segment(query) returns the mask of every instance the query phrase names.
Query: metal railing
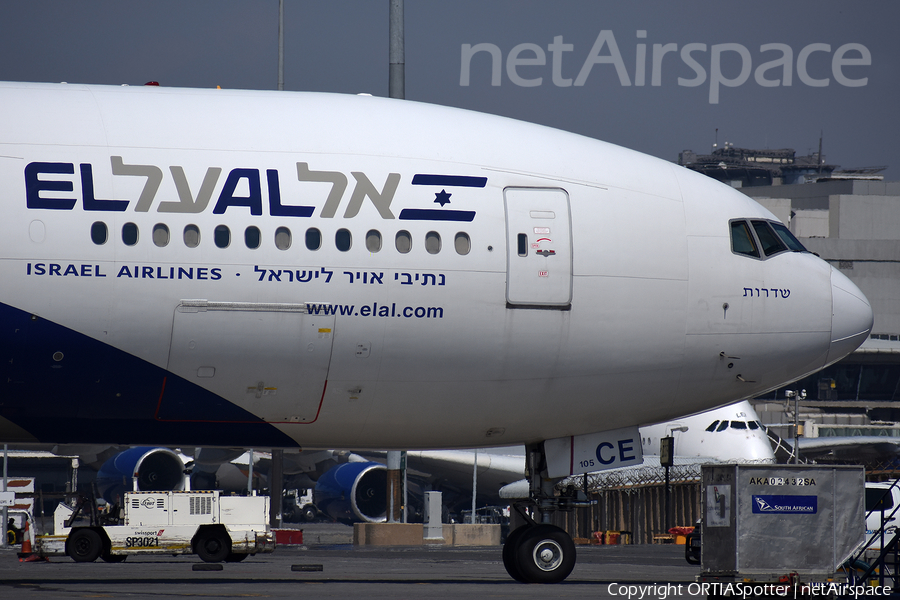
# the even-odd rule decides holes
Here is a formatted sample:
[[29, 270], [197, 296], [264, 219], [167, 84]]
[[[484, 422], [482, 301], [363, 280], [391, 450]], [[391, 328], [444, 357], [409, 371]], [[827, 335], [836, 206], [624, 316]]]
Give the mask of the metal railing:
[[[900, 575], [897, 571], [897, 566], [900, 562], [900, 531], [894, 525], [894, 532], [888, 533], [888, 526], [894, 519], [900, 509], [900, 504], [895, 505], [890, 513], [886, 517], [885, 500], [893, 498], [892, 490], [898, 487], [900, 480], [895, 480], [891, 484], [878, 499], [871, 510], [866, 513], [866, 523], [873, 513], [877, 511], [881, 512], [881, 525], [867, 540], [865, 544], [847, 561], [848, 583], [854, 585], [871, 581], [877, 577], [878, 585], [883, 587], [889, 581], [894, 594], [900, 589]], [[875, 541], [880, 542], [880, 550], [876, 559], [870, 564], [864, 560], [868, 551], [872, 549]]]

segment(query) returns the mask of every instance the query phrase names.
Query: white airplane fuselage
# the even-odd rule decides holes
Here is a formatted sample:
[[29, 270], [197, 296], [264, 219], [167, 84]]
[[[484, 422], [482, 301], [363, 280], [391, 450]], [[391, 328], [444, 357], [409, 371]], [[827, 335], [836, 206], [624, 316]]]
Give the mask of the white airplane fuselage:
[[660, 439], [666, 436], [673, 436], [675, 456], [692, 459], [710, 458], [720, 462], [775, 462], [776, 458], [765, 428], [761, 423], [758, 415], [750, 402], [745, 400], [741, 402], [672, 421], [640, 428], [643, 455], [660, 454]]
[[463, 448], [531, 442], [666, 420], [758, 394], [831, 364], [857, 347], [871, 329], [872, 310], [855, 285], [811, 253], [790, 251], [754, 258], [732, 251], [729, 223], [736, 219], [775, 220], [771, 213], [737, 191], [670, 163], [580, 136], [492, 116], [404, 101], [322, 94], [0, 83], [4, 113], [0, 146], [0, 312], [4, 376], [0, 386], [0, 437], [19, 442], [370, 448]]

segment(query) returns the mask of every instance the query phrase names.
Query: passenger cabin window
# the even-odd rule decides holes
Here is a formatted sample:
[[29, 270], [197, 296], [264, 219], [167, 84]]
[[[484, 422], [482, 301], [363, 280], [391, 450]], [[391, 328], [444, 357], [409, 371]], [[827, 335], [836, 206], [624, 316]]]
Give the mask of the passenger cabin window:
[[352, 242], [352, 237], [349, 230], [342, 228], [337, 231], [335, 235], [335, 245], [339, 251], [346, 252], [351, 248]]
[[250, 226], [245, 229], [244, 236], [246, 247], [250, 249], [256, 249], [260, 247], [261, 243], [261, 232], [256, 226]]
[[770, 256], [787, 250], [787, 246], [785, 245], [766, 221], [753, 221], [752, 223], [765, 255]]
[[732, 250], [736, 253], [759, 258], [760, 255], [749, 227], [746, 221], [740, 220], [731, 222], [731, 234]]
[[425, 243], [426, 251], [430, 254], [438, 254], [441, 249], [441, 239], [439, 233], [433, 231], [429, 231], [426, 235], [425, 239]]
[[517, 252], [518, 256], [523, 257], [527, 256], [528, 252], [528, 245], [527, 234], [523, 233], [519, 233], [517, 236]]
[[191, 224], [186, 226], [185, 225], [183, 236], [185, 246], [192, 248], [199, 246], [200, 240], [200, 229], [195, 225]]
[[126, 223], [122, 229], [122, 240], [124, 244], [128, 246], [132, 246], [136, 245], [138, 238], [138, 228], [136, 224], [132, 223]]
[[402, 230], [395, 235], [395, 245], [398, 252], [402, 254], [405, 254], [410, 252], [412, 245], [412, 240], [410, 232]]
[[290, 248], [292, 243], [292, 238], [291, 231], [285, 227], [280, 227], [276, 229], [275, 236], [275, 245], [280, 250], [286, 250]]
[[381, 233], [376, 230], [369, 230], [366, 235], [366, 247], [369, 252], [374, 253], [379, 252], [382, 246], [382, 240]]
[[170, 240], [170, 233], [167, 225], [161, 223], [154, 225], [152, 232], [152, 239], [154, 244], [158, 247], [163, 247], [167, 246]]
[[219, 248], [227, 248], [230, 244], [230, 231], [228, 227], [224, 225], [218, 225], [214, 230], [214, 241], [215, 245]]
[[458, 232], [454, 239], [454, 244], [456, 252], [460, 255], [466, 255], [470, 252], [471, 248], [471, 242], [469, 237], [467, 233], [462, 232]]
[[318, 250], [321, 246], [321, 232], [316, 228], [310, 228], [306, 230], [305, 240], [306, 246], [308, 250], [314, 251]]
[[97, 221], [93, 223], [91, 227], [91, 240], [97, 245], [104, 245], [108, 239], [108, 229], [106, 223]]

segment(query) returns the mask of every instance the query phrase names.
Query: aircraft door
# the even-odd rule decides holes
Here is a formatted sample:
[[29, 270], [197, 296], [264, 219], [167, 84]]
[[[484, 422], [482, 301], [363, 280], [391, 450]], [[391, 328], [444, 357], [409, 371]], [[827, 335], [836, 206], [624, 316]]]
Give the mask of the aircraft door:
[[[169, 371], [222, 397], [232, 405], [216, 414], [205, 414], [201, 420], [218, 421], [240, 420], [245, 411], [267, 422], [294, 423], [311, 423], [317, 418], [325, 387], [331, 355], [334, 315], [309, 315], [304, 304], [263, 304], [198, 300], [184, 300], [176, 307], [168, 365]], [[167, 398], [167, 391], [159, 403], [164, 419], [197, 419], [188, 402], [181, 398]]]
[[504, 192], [507, 232], [508, 257], [507, 278], [507, 302], [511, 305], [568, 307], [572, 302], [572, 273], [571, 228], [568, 193], [560, 188], [506, 188]]

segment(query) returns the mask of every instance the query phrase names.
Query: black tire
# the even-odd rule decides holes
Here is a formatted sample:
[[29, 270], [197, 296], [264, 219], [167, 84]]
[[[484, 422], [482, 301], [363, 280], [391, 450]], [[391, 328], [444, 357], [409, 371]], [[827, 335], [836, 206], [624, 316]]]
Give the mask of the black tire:
[[317, 510], [312, 506], [308, 505], [301, 510], [301, 515], [303, 520], [307, 522], [312, 522], [316, 519], [317, 515]]
[[232, 552], [225, 558], [225, 562], [233, 563], [240, 562], [246, 559], [249, 555], [245, 553], [235, 553]]
[[100, 535], [92, 529], [82, 528], [75, 531], [69, 535], [66, 546], [66, 553], [76, 562], [93, 562], [99, 557], [103, 549], [103, 544]]
[[195, 548], [196, 554], [205, 562], [224, 562], [231, 552], [231, 539], [222, 531], [214, 529], [201, 532], [198, 537]]
[[503, 546], [502, 553], [503, 563], [508, 573], [512, 578], [521, 583], [527, 583], [520, 572], [518, 566], [516, 558], [517, 553], [516, 548], [519, 539], [522, 535], [529, 527], [528, 525], [523, 525], [510, 533], [507, 537], [507, 539]]
[[566, 579], [574, 568], [576, 557], [575, 545], [571, 538], [564, 530], [552, 525], [543, 524], [530, 528], [517, 540], [516, 549], [516, 560], [520, 574], [529, 583], [557, 583]]
[[699, 528], [695, 528], [694, 532], [687, 535], [685, 547], [685, 558], [687, 563], [693, 565], [701, 565], [701, 540]]
[[127, 559], [128, 555], [118, 554], [111, 554], [107, 552], [103, 552], [100, 557], [104, 562], [111, 563], [119, 563], [123, 562]]

